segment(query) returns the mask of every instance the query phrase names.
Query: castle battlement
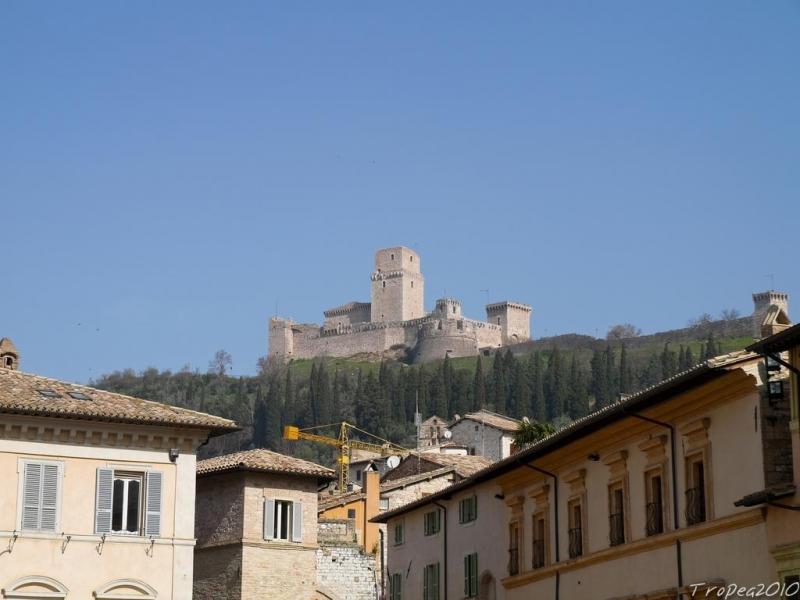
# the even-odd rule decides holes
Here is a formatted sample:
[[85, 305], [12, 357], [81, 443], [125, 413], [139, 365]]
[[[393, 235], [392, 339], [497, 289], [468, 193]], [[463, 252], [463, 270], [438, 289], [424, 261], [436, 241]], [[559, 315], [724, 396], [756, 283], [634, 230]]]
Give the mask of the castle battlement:
[[371, 274], [371, 302], [352, 301], [324, 311], [324, 325], [294, 323], [291, 319], [272, 317], [269, 324], [269, 357], [279, 360], [325, 356], [343, 357], [366, 353], [383, 355], [387, 353], [406, 355], [416, 361], [426, 361], [438, 358], [476, 355], [482, 348], [495, 348], [529, 339], [531, 306], [506, 300], [487, 305], [487, 322], [463, 317], [461, 302], [455, 298], [439, 298], [433, 312], [424, 311], [424, 278], [421, 272], [419, 255], [408, 247], [399, 246], [376, 251], [375, 269]]

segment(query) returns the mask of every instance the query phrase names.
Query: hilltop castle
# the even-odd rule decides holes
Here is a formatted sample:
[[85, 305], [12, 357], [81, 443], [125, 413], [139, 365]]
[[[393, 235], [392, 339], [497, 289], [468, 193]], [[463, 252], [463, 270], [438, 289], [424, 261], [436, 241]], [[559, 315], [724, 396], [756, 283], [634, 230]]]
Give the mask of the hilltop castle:
[[529, 340], [531, 307], [525, 304], [507, 301], [486, 305], [487, 321], [464, 318], [459, 300], [451, 298], [438, 298], [434, 311], [426, 314], [424, 306], [424, 284], [419, 255], [405, 246], [377, 250], [375, 257], [375, 269], [371, 275], [371, 302], [352, 302], [324, 311], [324, 325], [297, 323], [274, 315], [269, 322], [269, 358], [284, 361], [295, 358], [311, 358], [321, 356], [345, 357], [365, 353], [383, 355], [388, 352], [409, 355], [415, 363], [446, 357], [475, 356], [484, 348], [495, 348]]

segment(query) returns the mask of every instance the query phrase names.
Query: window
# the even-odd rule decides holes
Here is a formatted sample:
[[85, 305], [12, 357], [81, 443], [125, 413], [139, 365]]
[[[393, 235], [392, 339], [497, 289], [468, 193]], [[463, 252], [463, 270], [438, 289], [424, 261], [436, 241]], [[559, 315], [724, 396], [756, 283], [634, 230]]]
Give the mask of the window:
[[440, 529], [440, 511], [437, 509], [424, 514], [424, 535], [428, 536], [437, 534]]
[[122, 472], [115, 472], [113, 482], [112, 515], [111, 532], [117, 534], [139, 534], [141, 526], [142, 491], [144, 474], [140, 473], [129, 474]]
[[81, 392], [71, 391], [66, 393], [74, 399], [81, 400], [89, 400], [90, 398], [85, 394]]
[[410, 287], [413, 288], [414, 288], [414, 283], [412, 280], [410, 283]]
[[382, 283], [382, 287], [384, 288], [386, 287], [386, 283], [384, 280]]
[[98, 468], [97, 473], [95, 532], [99, 534], [142, 535], [150, 537], [160, 537], [162, 494], [162, 473], [158, 471], [135, 472], [105, 468]]
[[402, 600], [402, 573], [393, 573], [390, 578], [390, 600]]
[[687, 472], [686, 509], [686, 517], [687, 525], [692, 525], [706, 521], [706, 499], [705, 466], [702, 455], [690, 458], [687, 462]]
[[477, 496], [474, 495], [459, 501], [459, 523], [463, 524], [477, 520]]
[[61, 396], [59, 393], [51, 389], [41, 389], [37, 390], [39, 394], [47, 398], [60, 398]]
[[357, 481], [361, 481], [362, 477], [362, 472], [360, 469], [356, 471], [356, 479]]
[[516, 522], [509, 525], [509, 554], [508, 571], [511, 576], [515, 575], [519, 573], [519, 526]]
[[22, 466], [22, 482], [20, 486], [21, 496], [20, 529], [29, 531], [50, 532], [55, 533], [58, 529], [62, 468], [61, 463], [43, 462], [24, 462]]
[[394, 525], [394, 545], [402, 545], [404, 542], [404, 522], [400, 521]]
[[425, 566], [423, 576], [423, 600], [439, 600], [439, 563], [434, 563]]
[[4, 359], [5, 367], [9, 369], [13, 367], [13, 358], [7, 355]]
[[468, 598], [476, 597], [478, 593], [478, 558], [477, 553], [471, 553], [471, 554], [464, 556], [464, 596]]
[[568, 543], [569, 557], [574, 559], [582, 555], [583, 541], [582, 508], [581, 500], [577, 499], [569, 502], [569, 510], [568, 514], [569, 518]]
[[302, 542], [302, 502], [270, 499], [265, 499], [264, 506], [264, 539], [270, 540]]
[[379, 506], [380, 510], [384, 511], [389, 509], [389, 499], [387, 498], [381, 498], [379, 502]]
[[501, 323], [501, 318], [499, 317], [497, 317], [497, 324], [500, 325]]
[[546, 552], [545, 539], [546, 531], [544, 513], [537, 513], [533, 518], [533, 542], [532, 567], [536, 569], [544, 567], [546, 563]]
[[347, 519], [352, 519], [356, 518], [356, 510], [351, 508], [352, 509], [348, 509], [347, 515], [348, 515]]
[[624, 494], [622, 486], [615, 486], [609, 489], [609, 537], [611, 547], [625, 543], [624, 510]]
[[663, 487], [661, 470], [649, 472], [645, 474], [646, 492], [646, 535], [651, 536], [663, 533], [664, 529], [663, 500]]
[[390, 260], [394, 260], [395, 256], [393, 253], [391, 254], [390, 255]]

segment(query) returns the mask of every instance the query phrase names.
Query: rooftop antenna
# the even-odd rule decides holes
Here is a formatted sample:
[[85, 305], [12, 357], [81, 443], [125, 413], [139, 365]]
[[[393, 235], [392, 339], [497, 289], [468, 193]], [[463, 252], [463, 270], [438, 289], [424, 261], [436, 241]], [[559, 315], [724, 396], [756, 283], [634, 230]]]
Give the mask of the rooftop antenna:
[[486, 303], [488, 306], [489, 302], [489, 289], [482, 289], [479, 291], [484, 292], [485, 292], [486, 296]]
[[771, 283], [770, 291], [774, 290], [775, 289], [774, 278], [774, 274], [771, 273], [764, 276], [770, 279]]

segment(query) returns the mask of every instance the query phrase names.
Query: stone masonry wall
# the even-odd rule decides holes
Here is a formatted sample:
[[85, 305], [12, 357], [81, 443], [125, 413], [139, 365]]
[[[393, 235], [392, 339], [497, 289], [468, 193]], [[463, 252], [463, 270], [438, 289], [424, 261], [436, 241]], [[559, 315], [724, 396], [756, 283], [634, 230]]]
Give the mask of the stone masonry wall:
[[467, 446], [470, 450], [474, 448], [474, 453], [494, 461], [503, 459], [503, 438], [505, 434], [500, 430], [493, 427], [486, 426], [469, 419], [463, 419], [451, 427], [452, 436], [451, 441], [459, 445]]
[[220, 547], [202, 548], [195, 548], [194, 557], [193, 580], [193, 600], [241, 600], [242, 547], [238, 545], [229, 545]]
[[356, 544], [337, 543], [339, 544], [321, 544], [316, 553], [317, 589], [333, 600], [376, 600], [379, 594], [380, 586], [377, 573], [375, 556], [364, 554]]
[[316, 559], [315, 548], [296, 545], [277, 547], [274, 543], [271, 547], [251, 546], [246, 544], [243, 548], [242, 591], [242, 600], [262, 600], [266, 598], [276, 598], [295, 600], [313, 600], [316, 596], [316, 580], [315, 573]]

